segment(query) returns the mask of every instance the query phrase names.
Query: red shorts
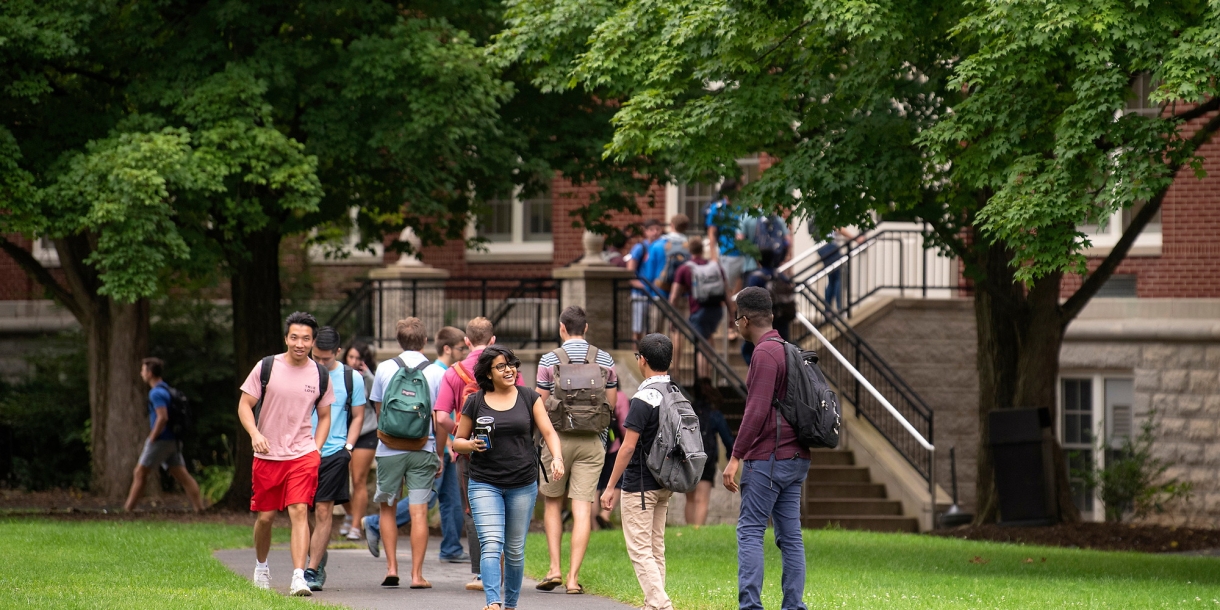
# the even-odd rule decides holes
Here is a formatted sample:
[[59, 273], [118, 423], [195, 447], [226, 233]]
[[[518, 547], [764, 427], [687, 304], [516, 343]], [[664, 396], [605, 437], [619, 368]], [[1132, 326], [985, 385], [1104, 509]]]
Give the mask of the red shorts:
[[313, 505], [318, 483], [320, 460], [320, 454], [315, 451], [301, 457], [286, 461], [268, 460], [255, 457], [253, 461], [252, 477], [253, 489], [251, 504], [251, 511], [280, 511], [294, 504], [302, 504]]

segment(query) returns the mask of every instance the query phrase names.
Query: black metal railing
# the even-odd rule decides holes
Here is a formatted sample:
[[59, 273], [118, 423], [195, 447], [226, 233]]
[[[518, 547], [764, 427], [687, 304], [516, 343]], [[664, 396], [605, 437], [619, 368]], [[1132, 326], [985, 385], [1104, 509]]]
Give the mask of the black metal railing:
[[559, 344], [558, 317], [562, 309], [560, 280], [547, 278], [505, 279], [479, 278], [449, 278], [445, 279], [369, 279], [355, 290], [328, 323], [346, 336], [366, 337], [378, 343], [395, 343], [395, 322], [406, 317], [419, 317], [431, 333], [444, 326], [464, 327], [470, 319], [481, 316], [493, 321], [499, 343], [520, 348]]
[[742, 399], [746, 396], [745, 383], [726, 359], [726, 354], [721, 353], [690, 324], [686, 314], [677, 310], [645, 280], [639, 280], [646, 289], [642, 294], [633, 294], [632, 279], [613, 280], [614, 308], [613, 334], [615, 347], [629, 349], [634, 347], [634, 329], [637, 321], [646, 332], [662, 332], [678, 339], [669, 375], [681, 386], [694, 389], [699, 377], [708, 378], [714, 386], [730, 390]]
[[864, 300], [883, 292], [898, 296], [943, 297], [965, 296], [971, 290], [961, 276], [955, 259], [938, 256], [935, 250], [927, 248], [928, 234], [924, 231], [909, 229], [887, 229], [838, 245], [830, 256], [824, 257], [815, 253], [802, 259], [786, 272], [796, 283], [805, 285], [825, 299], [835, 291], [827, 289], [833, 282], [838, 284], [840, 310], [849, 318]]
[[[867, 381], [924, 437], [930, 445], [933, 441], [933, 412], [919, 396], [847, 322], [841, 314], [831, 309], [821, 295], [806, 285], [798, 285], [797, 290], [797, 308]], [[792, 328], [792, 340], [798, 344], [819, 352], [819, 365], [843, 398], [855, 406], [857, 416], [868, 420], [904, 458], [930, 483], [933, 475], [934, 454], [919, 443], [866, 387], [838, 359], [827, 353], [820, 341], [801, 323], [795, 322]]]

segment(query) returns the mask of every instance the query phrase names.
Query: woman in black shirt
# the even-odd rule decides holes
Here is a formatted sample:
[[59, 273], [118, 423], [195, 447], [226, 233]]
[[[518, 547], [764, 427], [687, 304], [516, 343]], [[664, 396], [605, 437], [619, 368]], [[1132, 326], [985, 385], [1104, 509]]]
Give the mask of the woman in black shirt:
[[[480, 355], [472, 373], [482, 390], [467, 398], [453, 443], [454, 451], [471, 455], [468, 497], [481, 548], [480, 564], [486, 602], [485, 610], [516, 608], [524, 573], [524, 544], [537, 494], [538, 458], [532, 443], [532, 431], [537, 428], [553, 456], [562, 456], [559, 438], [537, 393], [516, 383], [520, 362], [509, 349], [491, 344]], [[552, 477], [561, 478], [564, 473], [563, 459], [552, 459]], [[504, 553], [503, 593], [501, 589], [500, 557]]]

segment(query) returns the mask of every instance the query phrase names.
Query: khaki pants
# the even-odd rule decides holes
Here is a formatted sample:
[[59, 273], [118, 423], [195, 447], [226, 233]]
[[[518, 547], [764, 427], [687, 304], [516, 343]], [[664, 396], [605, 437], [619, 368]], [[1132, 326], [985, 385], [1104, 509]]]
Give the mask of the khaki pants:
[[628, 554], [645, 597], [644, 610], [670, 610], [674, 606], [665, 591], [665, 547], [664, 532], [671, 491], [662, 489], [643, 493], [647, 508], [641, 508], [640, 493], [623, 492], [621, 499], [621, 519]]

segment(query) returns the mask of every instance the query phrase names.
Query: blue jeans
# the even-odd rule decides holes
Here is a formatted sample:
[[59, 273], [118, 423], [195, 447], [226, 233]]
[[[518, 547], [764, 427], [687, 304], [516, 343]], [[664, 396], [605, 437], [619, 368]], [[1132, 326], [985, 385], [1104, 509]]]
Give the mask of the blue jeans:
[[445, 450], [443, 459], [444, 465], [441, 478], [437, 479], [434, 487], [439, 498], [442, 539], [440, 549], [440, 558], [445, 559], [458, 558], [462, 556], [464, 551], [460, 542], [461, 533], [463, 529], [465, 516], [462, 501], [456, 465], [449, 456], [449, 452]]
[[829, 308], [834, 311], [838, 311], [843, 309], [843, 296], [841, 288], [842, 280], [842, 271], [837, 269], [831, 272], [827, 275], [827, 283], [825, 288], [824, 297], [826, 303]]
[[[516, 608], [524, 576], [524, 554], [525, 540], [538, 492], [537, 482], [525, 486], [507, 489], [472, 480], [468, 484], [468, 497], [481, 547], [480, 565], [485, 594], [486, 605], [501, 604], [501, 608]], [[501, 552], [504, 561], [503, 595], [501, 591]]]
[[723, 307], [719, 304], [703, 307], [694, 313], [690, 314], [689, 321], [702, 337], [710, 341], [721, 321], [723, 317]]
[[741, 500], [740, 515], [737, 527], [739, 572], [739, 608], [743, 610], [762, 610], [761, 593], [764, 572], [763, 539], [769, 517], [773, 521], [776, 545], [780, 549], [782, 561], [782, 610], [806, 610], [803, 600], [806, 569], [800, 518], [800, 503], [802, 486], [810, 467], [810, 460], [798, 458], [776, 461], [773, 456], [768, 460], [748, 460], [743, 462], [740, 486]]
[[[396, 509], [396, 523], [399, 528], [411, 522], [411, 518], [409, 510], [409, 503], [401, 499], [397, 502]], [[380, 512], [375, 512], [366, 517], [370, 527], [375, 530], [380, 531]], [[434, 492], [428, 503], [429, 510], [437, 505], [437, 496]]]

